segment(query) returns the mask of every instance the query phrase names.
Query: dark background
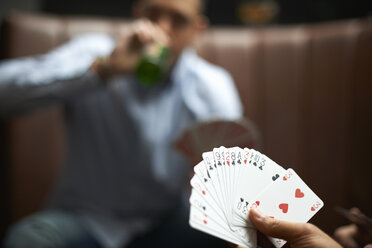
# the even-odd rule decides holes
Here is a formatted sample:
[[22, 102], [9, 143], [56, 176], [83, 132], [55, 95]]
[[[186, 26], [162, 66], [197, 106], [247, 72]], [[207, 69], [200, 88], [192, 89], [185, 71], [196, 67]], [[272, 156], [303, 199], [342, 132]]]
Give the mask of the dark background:
[[[279, 23], [317, 22], [331, 20], [350, 18], [371, 15], [372, 10], [371, 5], [371, 1], [363, 0], [356, 1], [324, 0], [280, 0], [276, 1], [279, 5], [280, 9], [278, 17], [274, 22]], [[116, 17], [124, 16], [126, 17], [130, 16], [130, 7], [133, 0], [121, 1], [108, 0], [104, 1], [100, 0], [81, 1], [71, 0], [58, 1], [52, 0], [43, 0], [42, 7], [42, 11], [63, 14], [76, 14], [99, 15], [115, 16]], [[243, 2], [266, 2], [263, 0], [259, 1], [225, 0], [209, 0], [207, 3], [206, 13], [212, 24], [222, 24], [226, 25], [233, 24], [237, 25], [241, 24], [236, 15], [236, 10], [239, 4]]]
[[[266, 2], [276, 2], [279, 6], [279, 13], [275, 19], [270, 23], [287, 24], [313, 22], [317, 22], [359, 17], [372, 16], [372, 1], [368, 0], [357, 0], [353, 1], [339, 0], [239, 0], [208, 0], [206, 13], [212, 24], [221, 25], [237, 25], [242, 24], [237, 17], [237, 7], [240, 3], [249, 2], [259, 3]], [[131, 5], [134, 0], [123, 0], [119, 1], [115, 0], [82, 0], [78, 1], [74, 0], [65, 0], [61, 1], [51, 0], [2, 0], [0, 3], [0, 18], [2, 19], [9, 11], [14, 9], [39, 12], [62, 14], [103, 16], [116, 17], [129, 17], [130, 13]]]
[[[280, 7], [279, 15], [274, 22], [281, 23], [316, 22], [340, 19], [366, 16], [372, 12], [371, 1], [365, 0], [354, 1], [326, 0], [276, 0]], [[116, 16], [114, 17], [126, 16], [130, 16], [130, 7], [133, 0], [121, 1], [108, 0], [104, 1], [100, 0], [83, 1], [67, 0], [62, 1], [48, 0], [43, 0], [42, 7], [42, 11], [63, 14], [76, 14], [99, 15]], [[207, 3], [206, 13], [212, 24], [222, 24], [226, 25], [233, 24], [239, 25], [241, 23], [236, 16], [236, 10], [239, 3], [246, 2], [265, 2], [264, 0], [258, 1], [230, 0], [209, 0]]]

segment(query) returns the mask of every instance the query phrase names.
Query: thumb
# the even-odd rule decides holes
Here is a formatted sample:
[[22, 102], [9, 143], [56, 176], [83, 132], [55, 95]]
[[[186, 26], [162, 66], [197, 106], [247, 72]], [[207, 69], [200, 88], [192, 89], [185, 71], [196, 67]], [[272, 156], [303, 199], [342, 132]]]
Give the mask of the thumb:
[[249, 213], [249, 218], [253, 225], [262, 233], [269, 236], [277, 238], [284, 239], [288, 241], [294, 240], [301, 236], [304, 230], [304, 223], [296, 223], [279, 220], [265, 215], [256, 208], [258, 207], [252, 207]]

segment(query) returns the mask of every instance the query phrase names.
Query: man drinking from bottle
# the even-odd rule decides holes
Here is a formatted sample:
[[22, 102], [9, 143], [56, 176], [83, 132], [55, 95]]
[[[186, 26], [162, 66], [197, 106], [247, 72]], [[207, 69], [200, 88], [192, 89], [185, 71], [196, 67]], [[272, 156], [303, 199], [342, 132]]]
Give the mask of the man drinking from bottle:
[[[202, 0], [138, 0], [132, 9], [137, 20], [119, 37], [115, 38], [102, 34], [87, 34], [81, 35], [45, 55], [6, 61], [0, 63], [0, 115], [4, 118], [57, 102], [65, 106], [65, 121], [68, 141], [65, 164], [48, 202], [43, 210], [20, 221], [10, 228], [4, 243], [5, 247], [165, 247], [193, 247], [206, 245], [205, 236], [191, 230], [188, 225], [187, 197], [188, 189], [187, 183], [190, 166], [184, 158], [172, 148], [172, 144], [185, 128], [194, 122], [217, 118], [226, 119], [236, 119], [242, 117], [242, 107], [231, 77], [226, 71], [201, 59], [190, 46], [194, 38], [207, 27], [206, 18], [202, 16]], [[151, 75], [152, 70], [157, 72], [156, 76]]]

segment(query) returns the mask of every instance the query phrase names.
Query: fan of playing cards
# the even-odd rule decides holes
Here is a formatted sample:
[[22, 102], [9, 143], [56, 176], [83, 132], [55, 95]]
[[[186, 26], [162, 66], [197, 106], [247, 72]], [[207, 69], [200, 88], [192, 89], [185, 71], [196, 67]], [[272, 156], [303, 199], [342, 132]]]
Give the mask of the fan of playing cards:
[[[293, 222], [307, 222], [324, 205], [322, 201], [302, 180], [292, 169], [286, 170], [264, 155], [253, 149], [235, 147], [231, 148], [220, 147], [202, 154], [203, 160], [194, 167], [195, 174], [191, 180], [192, 191], [190, 199], [190, 225], [196, 229], [236, 244], [246, 247], [257, 247], [256, 228], [247, 220], [250, 207], [254, 205], [262, 212], [270, 217]], [[277, 247], [282, 247], [286, 241], [269, 237], [272, 243]]]

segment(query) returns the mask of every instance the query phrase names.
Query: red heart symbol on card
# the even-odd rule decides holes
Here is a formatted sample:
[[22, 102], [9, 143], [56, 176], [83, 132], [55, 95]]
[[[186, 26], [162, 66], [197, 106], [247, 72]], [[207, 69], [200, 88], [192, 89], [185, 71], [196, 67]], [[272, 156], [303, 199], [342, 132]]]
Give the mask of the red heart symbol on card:
[[283, 175], [283, 180], [286, 181], [288, 179], [284, 176]]
[[315, 211], [315, 208], [313, 207], [311, 207], [311, 211]]
[[258, 207], [260, 205], [260, 201], [257, 201], [255, 202]]
[[207, 224], [207, 221], [205, 220], [203, 220], [204, 224]]
[[245, 165], [247, 162], [247, 160], [244, 160]]
[[288, 211], [288, 204], [284, 203], [283, 203], [279, 205], [279, 207], [282, 211], [283, 213], [287, 213]]
[[300, 198], [304, 197], [304, 193], [302, 192], [301, 191], [298, 187], [295, 192], [295, 196], [296, 198]]
[[282, 241], [283, 240], [278, 239], [276, 240], [275, 240], [277, 244], [281, 245]]
[[203, 190], [202, 193], [204, 195], [207, 193]]

